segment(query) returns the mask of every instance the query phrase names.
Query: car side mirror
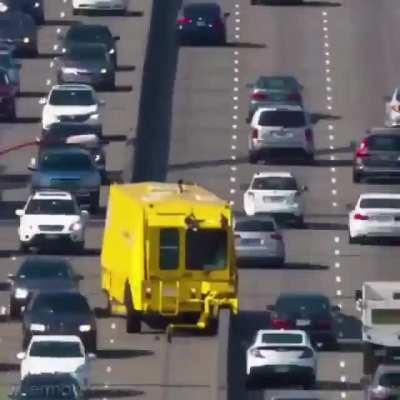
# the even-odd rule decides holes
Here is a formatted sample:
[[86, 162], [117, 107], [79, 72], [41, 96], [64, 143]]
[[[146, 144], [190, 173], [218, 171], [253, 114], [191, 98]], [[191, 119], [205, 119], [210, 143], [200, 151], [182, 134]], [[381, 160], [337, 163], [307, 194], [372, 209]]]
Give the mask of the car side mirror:
[[87, 356], [89, 360], [95, 360], [97, 358], [95, 354], [93, 353], [88, 353]]
[[100, 106], [104, 106], [106, 103], [107, 102], [103, 99], [100, 99], [98, 102]]
[[356, 290], [355, 291], [355, 297], [354, 295], [355, 301], [358, 301], [362, 299], [362, 290], [358, 289]]
[[230, 16], [230, 12], [226, 12], [222, 15], [224, 15], [224, 18], [226, 18]]
[[116, 36], [115, 36], [112, 38], [116, 41], [119, 41], [120, 40], [120, 36], [118, 35]]
[[41, 97], [39, 100], [39, 104], [41, 105], [45, 105], [47, 102], [46, 98], [45, 97]]
[[273, 305], [267, 305], [266, 308], [267, 311], [274, 311], [275, 310], [275, 306]]
[[308, 190], [308, 186], [304, 185], [304, 187], [303, 185], [301, 189], [303, 192], [307, 192]]
[[24, 215], [24, 210], [22, 209], [18, 209], [16, 210], [15, 211], [15, 215], [21, 217]]
[[28, 169], [32, 171], [35, 171], [36, 169], [36, 160], [33, 156], [33, 159], [32, 157], [28, 166]]
[[25, 354], [27, 353], [24, 352], [19, 352], [16, 357], [18, 358], [16, 359], [23, 360], [25, 358]]
[[82, 217], [87, 219], [88, 217], [89, 219], [89, 211], [85, 210], [81, 210], [81, 215]]

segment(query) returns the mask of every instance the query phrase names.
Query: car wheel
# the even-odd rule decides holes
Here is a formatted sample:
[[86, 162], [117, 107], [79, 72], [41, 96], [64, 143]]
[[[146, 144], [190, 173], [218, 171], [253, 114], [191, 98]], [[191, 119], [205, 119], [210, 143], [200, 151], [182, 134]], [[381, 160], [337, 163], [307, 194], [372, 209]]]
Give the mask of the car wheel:
[[330, 338], [332, 339], [328, 341], [326, 345], [326, 348], [331, 351], [335, 351], [339, 350], [339, 344], [336, 338]]
[[20, 307], [15, 300], [11, 297], [10, 296], [9, 307], [9, 316], [12, 318], [20, 318], [21, 314], [21, 309]]
[[278, 258], [275, 265], [278, 267], [283, 267], [285, 263], [285, 259], [283, 258]]
[[314, 162], [314, 154], [312, 153], [305, 153], [305, 157], [304, 158], [306, 162], [306, 163], [311, 164], [315, 163]]
[[28, 243], [20, 242], [19, 244], [19, 248], [22, 253], [28, 253], [30, 248], [29, 244]]
[[362, 178], [361, 174], [354, 171], [353, 172], [353, 183], [360, 183]]
[[298, 228], [303, 228], [304, 226], [304, 218], [303, 216], [299, 216], [297, 217], [296, 218], [295, 223], [295, 227]]
[[249, 161], [250, 164], [255, 164], [257, 163], [259, 158], [258, 153], [253, 151], [249, 151], [249, 157], [248, 155]]
[[351, 236], [349, 232], [348, 237], [348, 243], [351, 244], [357, 244], [358, 241], [357, 238]]
[[316, 381], [315, 376], [316, 375], [312, 375], [308, 377], [304, 380], [303, 387], [305, 390], [310, 390], [314, 389]]
[[91, 193], [90, 200], [90, 211], [92, 214], [96, 214], [98, 212], [99, 208], [99, 204], [100, 194], [99, 192], [94, 192], [96, 193]]
[[73, 248], [74, 251], [78, 254], [82, 254], [84, 251], [85, 246], [85, 242], [83, 241], [81, 242], [74, 243]]
[[115, 78], [106, 83], [106, 90], [116, 91], [115, 90], [116, 87]]
[[80, 15], [81, 13], [82, 12], [78, 9], [73, 9], [73, 15], [76, 16]]

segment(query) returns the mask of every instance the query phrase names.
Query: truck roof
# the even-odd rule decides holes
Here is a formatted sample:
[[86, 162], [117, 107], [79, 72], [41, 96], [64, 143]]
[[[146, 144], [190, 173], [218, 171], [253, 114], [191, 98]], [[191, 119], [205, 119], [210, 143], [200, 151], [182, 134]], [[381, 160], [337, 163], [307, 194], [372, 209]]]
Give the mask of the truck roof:
[[[400, 282], [386, 281], [376, 281], [372, 282], [364, 282], [364, 295], [366, 300], [379, 301], [385, 300], [398, 301], [400, 300]], [[396, 299], [392, 298], [394, 293], [398, 294]]]
[[195, 184], [189, 184], [150, 182], [144, 182], [140, 183], [112, 185], [122, 191], [129, 197], [134, 198], [141, 202], [155, 204], [161, 201], [163, 204], [170, 203], [175, 203], [179, 202], [182, 206], [185, 203], [202, 202], [222, 206], [228, 205], [228, 203], [211, 192], [202, 187]]

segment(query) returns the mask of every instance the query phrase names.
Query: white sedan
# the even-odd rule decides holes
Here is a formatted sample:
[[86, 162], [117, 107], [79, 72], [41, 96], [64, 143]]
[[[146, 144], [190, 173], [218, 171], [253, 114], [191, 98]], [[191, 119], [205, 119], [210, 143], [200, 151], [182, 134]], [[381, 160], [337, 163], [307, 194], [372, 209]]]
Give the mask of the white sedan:
[[259, 383], [263, 383], [266, 385], [271, 382], [275, 382], [280, 378], [290, 378], [293, 383], [297, 385], [301, 385], [306, 389], [310, 389], [314, 387], [316, 378], [317, 366], [317, 357], [314, 349], [306, 332], [299, 330], [259, 330], [253, 342], [247, 351], [246, 356], [246, 375], [248, 384]]
[[128, 7], [128, 0], [72, 0], [73, 14], [76, 15], [81, 12], [88, 11], [117, 11], [125, 13]]
[[244, 195], [244, 210], [247, 215], [264, 214], [268, 214], [277, 218], [288, 220], [299, 226], [303, 226], [304, 203], [303, 196], [303, 192], [309, 189], [305, 186], [300, 188], [295, 178], [290, 172], [261, 172], [254, 175], [250, 184]]
[[21, 380], [28, 375], [48, 373], [68, 373], [74, 376], [79, 383], [82, 389], [88, 389], [90, 384], [90, 361], [96, 357], [92, 353], [85, 354], [84, 346], [81, 340], [78, 336], [68, 335], [46, 336], [48, 335], [35, 335], [32, 338], [26, 352], [17, 353], [17, 358], [21, 360]]
[[400, 238], [400, 194], [385, 194], [373, 193], [369, 194], [361, 194], [354, 209], [349, 212], [349, 243], [355, 243], [364, 238], [374, 238], [385, 237]]

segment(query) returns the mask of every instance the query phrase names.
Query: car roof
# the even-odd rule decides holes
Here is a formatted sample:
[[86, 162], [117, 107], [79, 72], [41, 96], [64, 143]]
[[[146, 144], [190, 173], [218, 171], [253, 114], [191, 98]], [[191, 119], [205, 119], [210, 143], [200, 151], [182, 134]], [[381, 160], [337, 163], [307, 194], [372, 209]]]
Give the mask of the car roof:
[[82, 90], [87, 90], [94, 91], [93, 87], [89, 85], [83, 84], [61, 84], [59, 85], [54, 85], [51, 90], [51, 91], [56, 90], [75, 90], [73, 91]]
[[81, 339], [76, 335], [34, 335], [31, 340], [31, 341], [40, 342], [52, 341], [59, 342], [77, 342], [81, 343]]
[[221, 8], [217, 3], [213, 2], [202, 1], [200, 0], [198, 1], [194, 0], [190, 0], [186, 2], [183, 5], [184, 10], [202, 10], [206, 9], [209, 10], [214, 10], [220, 12]]
[[394, 193], [364, 193], [359, 196], [359, 199], [369, 199], [373, 198], [380, 199], [400, 199], [400, 194]]
[[280, 171], [272, 172], [267, 171], [263, 172], [258, 172], [253, 175], [253, 178], [275, 177], [280, 177], [284, 178], [288, 177], [293, 178], [295, 177], [289, 172], [284, 171]]
[[71, 193], [67, 192], [59, 191], [37, 191], [32, 195], [32, 199], [36, 200], [43, 199], [53, 199], [68, 200], [72, 200], [72, 196]]
[[109, 27], [107, 25], [97, 24], [79, 23], [81, 22], [77, 23], [75, 23], [71, 25], [67, 33], [72, 30], [105, 30], [110, 31]]
[[289, 104], [282, 103], [282, 104], [264, 106], [257, 109], [257, 112], [261, 114], [262, 112], [269, 111], [291, 111], [296, 112], [300, 111], [305, 112], [302, 106], [299, 105]]

